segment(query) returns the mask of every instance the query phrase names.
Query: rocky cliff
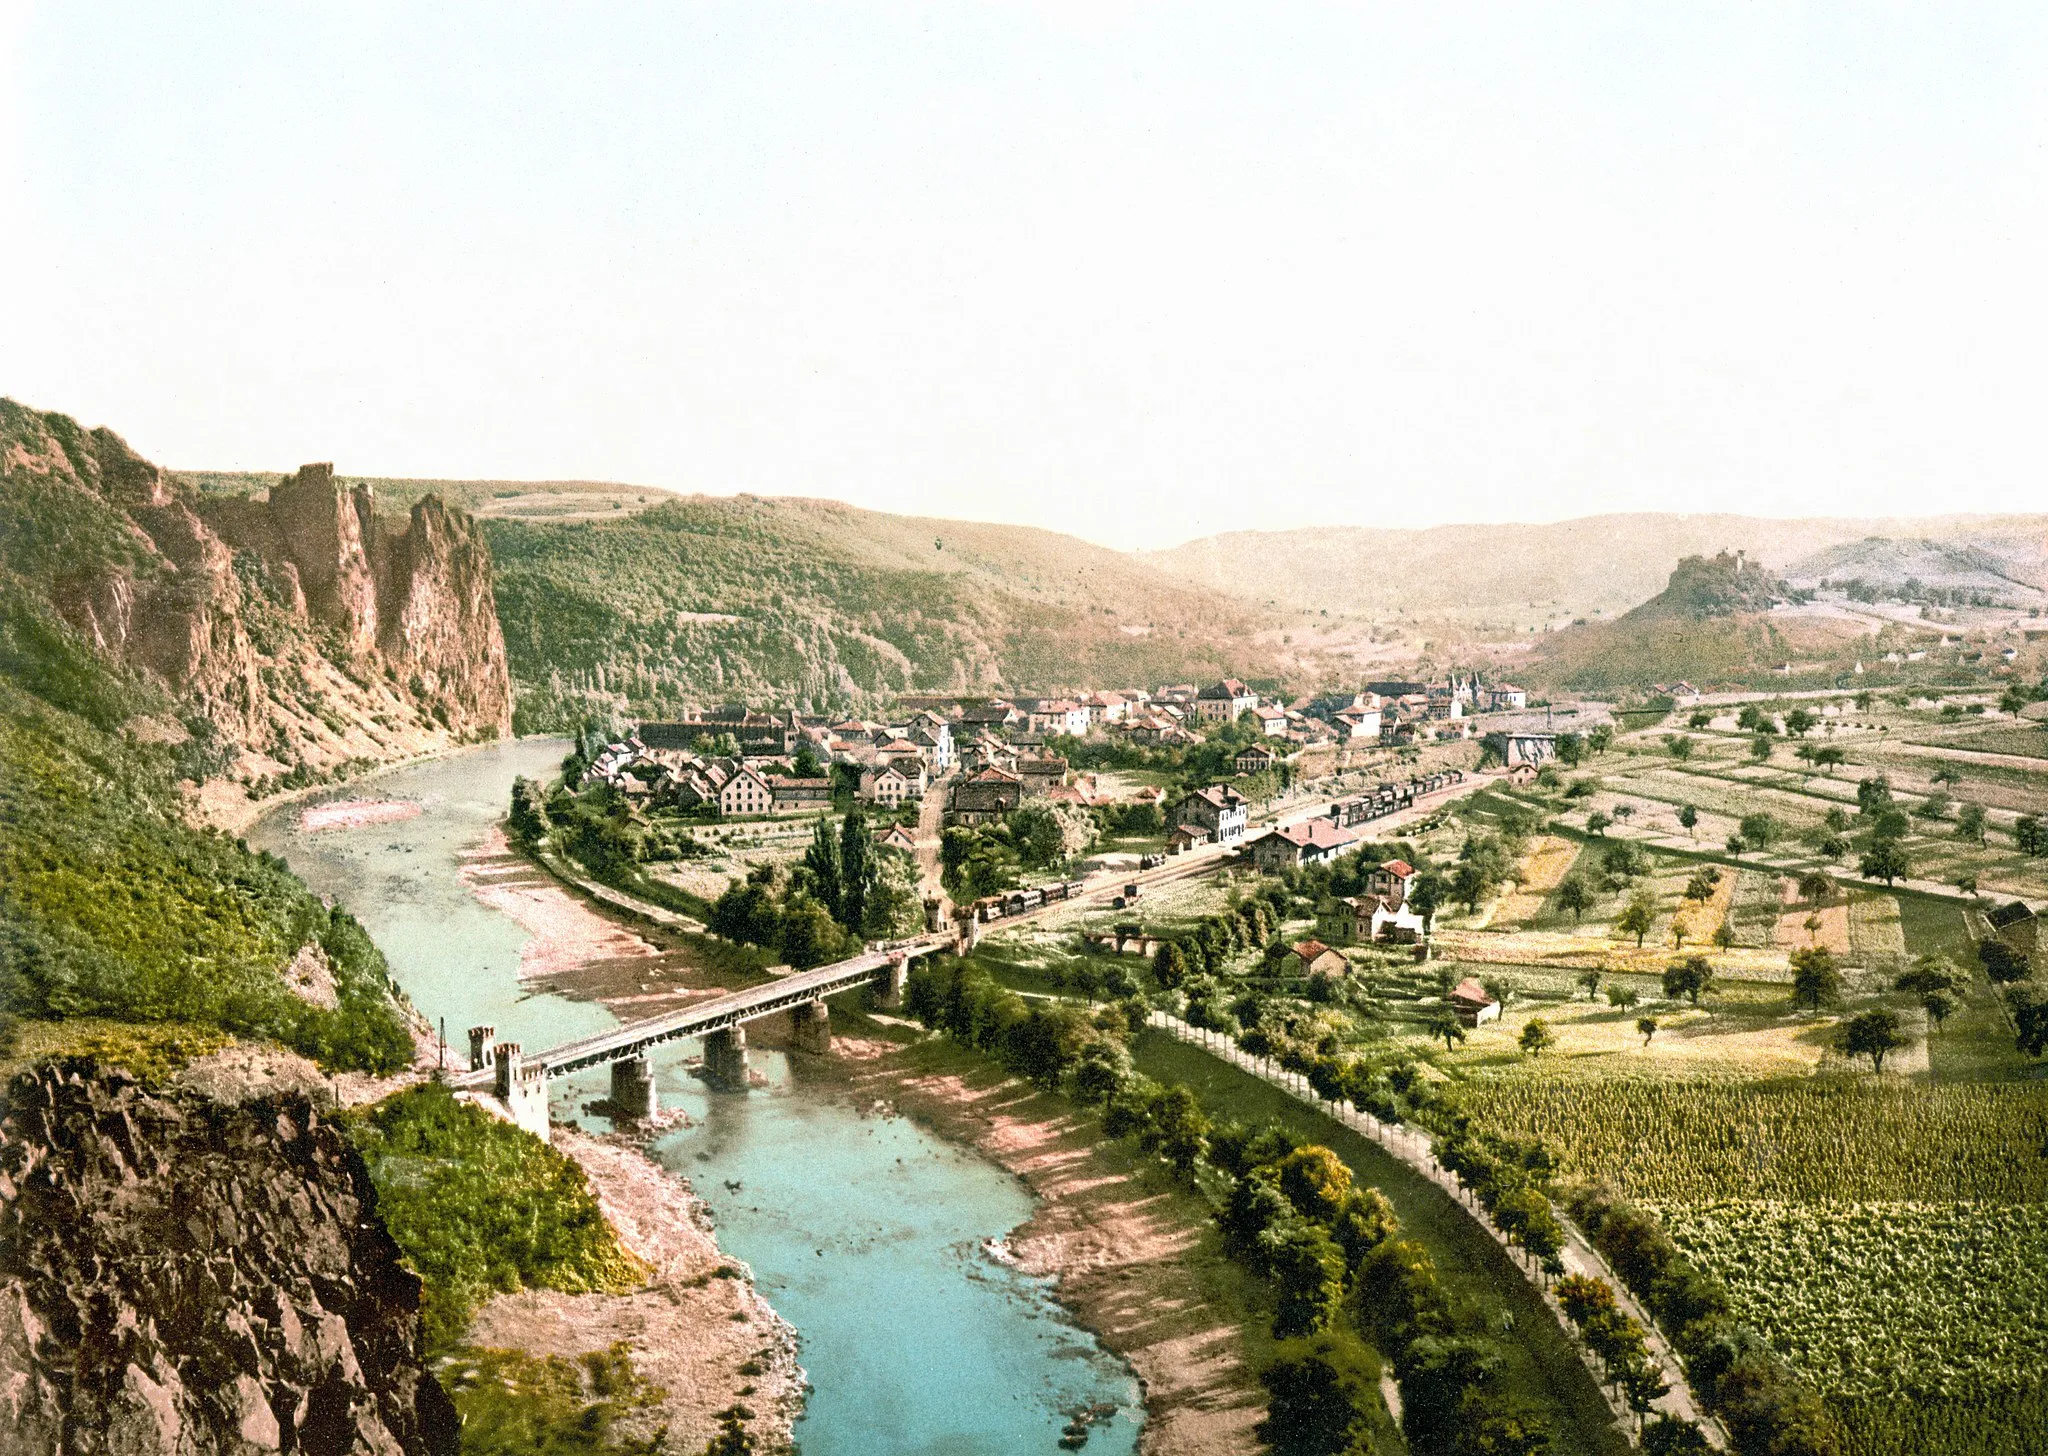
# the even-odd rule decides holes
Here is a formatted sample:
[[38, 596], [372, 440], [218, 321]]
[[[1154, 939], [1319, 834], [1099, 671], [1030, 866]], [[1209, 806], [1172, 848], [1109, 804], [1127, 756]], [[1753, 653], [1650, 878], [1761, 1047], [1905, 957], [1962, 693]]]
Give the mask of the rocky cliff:
[[344, 489], [329, 465], [308, 465], [261, 497], [209, 498], [139, 457], [114, 433], [0, 399], [0, 567], [8, 590], [40, 597], [97, 651], [167, 689], [175, 706], [163, 731], [206, 733], [224, 745], [214, 775], [249, 785], [302, 782], [344, 763], [381, 760], [510, 731], [511, 692], [487, 546], [468, 516], [429, 496], [402, 518], [380, 517], [368, 488]]
[[0, 1456], [65, 1451], [87, 1456], [286, 1452], [395, 1456], [456, 1451], [456, 1412], [422, 1360], [419, 1280], [404, 1268], [377, 1215], [368, 1172], [348, 1140], [296, 1096], [230, 1106], [187, 1093], [151, 1093], [121, 1072], [72, 1059], [19, 1075], [9, 1088], [0, 1126]]

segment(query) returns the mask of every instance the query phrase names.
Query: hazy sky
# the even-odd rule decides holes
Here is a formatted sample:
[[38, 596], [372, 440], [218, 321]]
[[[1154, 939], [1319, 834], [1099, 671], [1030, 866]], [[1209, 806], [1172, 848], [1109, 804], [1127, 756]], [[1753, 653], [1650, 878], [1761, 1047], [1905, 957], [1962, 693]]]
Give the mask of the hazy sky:
[[610, 478], [689, 489], [825, 495], [883, 509], [1041, 523], [1126, 546], [1247, 526], [1555, 518], [1609, 509], [1727, 509], [1772, 514], [2048, 509], [2048, 7], [1932, 4], [1289, 5], [580, 5], [0, 4], [0, 393], [116, 427], [149, 457], [178, 466], [283, 470], [314, 458], [366, 475]]

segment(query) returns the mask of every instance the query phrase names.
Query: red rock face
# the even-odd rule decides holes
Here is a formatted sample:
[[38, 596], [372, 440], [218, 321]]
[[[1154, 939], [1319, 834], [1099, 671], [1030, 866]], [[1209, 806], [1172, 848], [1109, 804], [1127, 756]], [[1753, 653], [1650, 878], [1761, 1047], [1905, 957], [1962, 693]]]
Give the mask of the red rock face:
[[343, 490], [329, 464], [307, 465], [272, 489], [268, 500], [201, 498], [131, 451], [118, 436], [0, 401], [0, 491], [15, 491], [52, 517], [91, 511], [97, 549], [79, 562], [51, 550], [22, 574], [43, 580], [52, 606], [101, 653], [152, 675], [251, 757], [250, 778], [301, 764], [321, 769], [352, 759], [393, 757], [441, 742], [501, 736], [511, 731], [511, 690], [504, 642], [497, 622], [488, 549], [469, 517], [430, 497], [404, 522], [383, 520], [367, 487]]

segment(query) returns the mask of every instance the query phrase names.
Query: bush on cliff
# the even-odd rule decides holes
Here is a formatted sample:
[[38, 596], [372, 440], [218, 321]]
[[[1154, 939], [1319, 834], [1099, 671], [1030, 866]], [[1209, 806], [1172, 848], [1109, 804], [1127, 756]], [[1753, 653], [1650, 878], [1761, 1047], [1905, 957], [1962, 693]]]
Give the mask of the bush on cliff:
[[427, 1287], [423, 1309], [430, 1348], [445, 1349], [459, 1341], [474, 1308], [494, 1293], [541, 1287], [571, 1293], [630, 1290], [641, 1282], [646, 1270], [620, 1245], [577, 1164], [538, 1138], [457, 1099], [445, 1086], [428, 1084], [391, 1097], [354, 1120], [354, 1136], [372, 1175], [385, 1225]]

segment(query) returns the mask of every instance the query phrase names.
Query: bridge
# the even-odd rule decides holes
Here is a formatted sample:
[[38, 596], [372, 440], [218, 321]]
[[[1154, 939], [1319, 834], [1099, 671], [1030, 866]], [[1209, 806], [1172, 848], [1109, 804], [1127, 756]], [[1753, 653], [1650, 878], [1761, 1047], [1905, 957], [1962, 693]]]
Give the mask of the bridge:
[[470, 1070], [447, 1079], [454, 1090], [491, 1091], [510, 1111], [515, 1122], [545, 1138], [547, 1132], [546, 1080], [608, 1063], [612, 1069], [612, 1102], [619, 1111], [638, 1117], [652, 1116], [657, 1104], [654, 1079], [645, 1054], [655, 1046], [687, 1037], [704, 1038], [706, 1077], [724, 1086], [745, 1087], [748, 1075], [744, 1023], [784, 1011], [792, 1014], [799, 1050], [829, 1051], [830, 1033], [825, 997], [864, 986], [873, 989], [879, 1006], [899, 1003], [911, 960], [957, 944], [954, 935], [930, 934], [698, 1003], [662, 1015], [622, 1024], [527, 1056], [519, 1043], [493, 1041], [495, 1027], [470, 1027]]

